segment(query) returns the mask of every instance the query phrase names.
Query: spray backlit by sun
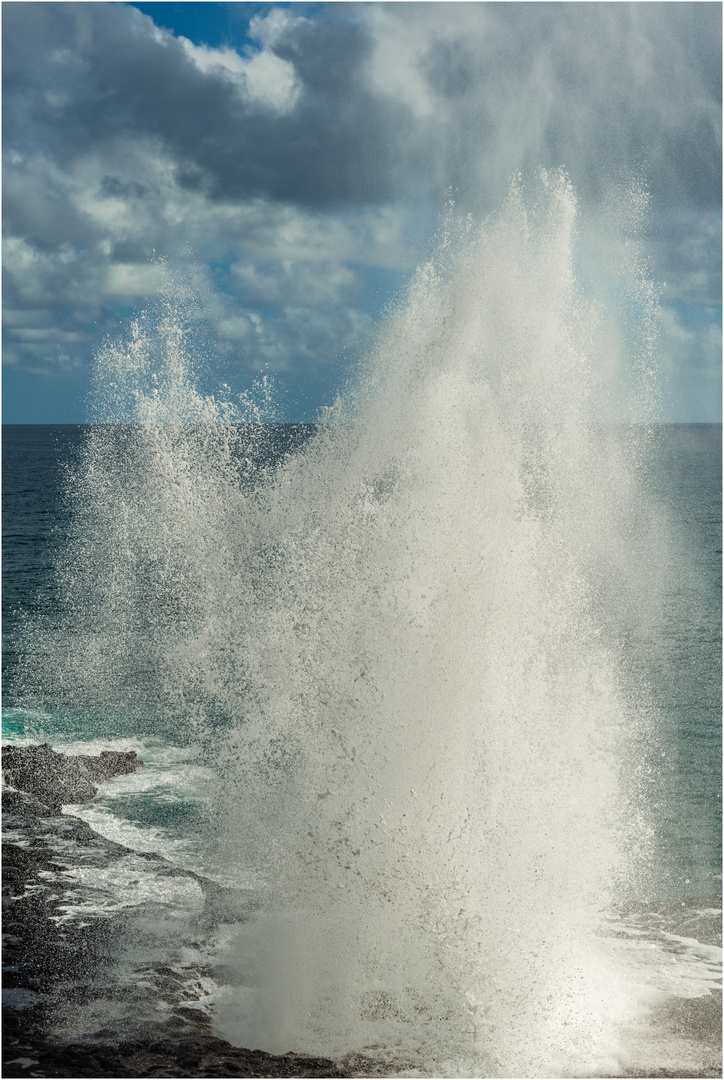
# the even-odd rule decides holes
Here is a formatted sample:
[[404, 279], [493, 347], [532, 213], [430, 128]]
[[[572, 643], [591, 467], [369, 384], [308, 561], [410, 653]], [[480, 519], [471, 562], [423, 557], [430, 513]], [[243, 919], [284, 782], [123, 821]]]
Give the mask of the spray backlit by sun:
[[[628, 742], [641, 723], [630, 704], [615, 622], [634, 609], [649, 582], [626, 538], [632, 512], [643, 497], [635, 479], [645, 440], [595, 425], [603, 390], [599, 314], [582, 296], [575, 274], [575, 196], [565, 177], [544, 175], [534, 198], [515, 185], [500, 214], [480, 227], [448, 231], [387, 323], [358, 383], [304, 447], [273, 469], [262, 469], [264, 426], [196, 390], [192, 358], [172, 299], [157, 319], [137, 324], [130, 343], [108, 347], [98, 362], [99, 399], [140, 428], [95, 430], [76, 491], [86, 556], [70, 553], [67, 586], [94, 614], [65, 659], [66, 677], [118, 701], [145, 698], [189, 733], [213, 744], [220, 775], [215, 828], [220, 857], [259, 890], [259, 908], [230, 937], [225, 962], [238, 975], [218, 1009], [219, 1031], [239, 1044], [377, 1061], [381, 1069], [448, 1075], [578, 1075], [616, 1067], [618, 1015], [626, 994], [599, 941], [604, 913], [644, 864], [645, 835], [625, 759]], [[647, 394], [652, 346], [649, 322], [641, 333], [640, 390]], [[649, 295], [633, 274], [631, 290]]]

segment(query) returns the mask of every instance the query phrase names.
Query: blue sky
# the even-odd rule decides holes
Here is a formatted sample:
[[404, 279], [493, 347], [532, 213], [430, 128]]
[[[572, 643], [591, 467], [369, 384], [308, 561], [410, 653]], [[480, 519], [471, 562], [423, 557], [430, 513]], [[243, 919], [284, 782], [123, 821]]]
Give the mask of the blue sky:
[[253, 4], [187, 3], [4, 3], [4, 323], [3, 420], [12, 423], [84, 422], [92, 359], [105, 340], [123, 332], [133, 311], [155, 301], [161, 288], [159, 257], [193, 284], [208, 322], [204, 377], [208, 393], [222, 380], [240, 394], [261, 371], [275, 376], [286, 420], [312, 419], [374, 340], [375, 326], [428, 248], [452, 188], [459, 212], [480, 219], [497, 210], [515, 171], [531, 177], [539, 166], [566, 168], [579, 197], [583, 278], [594, 282], [607, 244], [612, 193], [643, 175], [651, 198], [640, 250], [661, 294], [659, 356], [666, 421], [713, 421], [721, 417], [721, 10], [719, 4], [406, 4]]

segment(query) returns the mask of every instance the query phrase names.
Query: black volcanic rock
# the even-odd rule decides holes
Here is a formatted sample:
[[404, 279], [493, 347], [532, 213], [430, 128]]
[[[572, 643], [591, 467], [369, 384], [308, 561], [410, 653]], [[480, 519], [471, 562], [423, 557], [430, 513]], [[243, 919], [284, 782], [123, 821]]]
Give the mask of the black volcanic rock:
[[144, 762], [138, 758], [135, 751], [102, 751], [99, 756], [79, 755], [73, 759], [91, 780], [99, 783], [120, 775], [130, 774], [144, 767]]
[[35, 1039], [13, 1055], [6, 1055], [3, 1073], [6, 1077], [34, 1076], [79, 1078], [132, 1077], [218, 1078], [223, 1077], [344, 1077], [350, 1075], [338, 1069], [330, 1060], [291, 1054], [276, 1056], [260, 1051], [233, 1047], [209, 1034], [148, 1043], [127, 1042], [108, 1046], [103, 1044], [89, 1046], [73, 1044], [60, 1047]]
[[[258, 1050], [235, 1047], [215, 1036], [209, 1015], [200, 1008], [196, 988], [205, 970], [168, 965], [154, 947], [153, 926], [173, 912], [174, 930], [180, 944], [189, 949], [220, 922], [245, 919], [255, 902], [244, 890], [226, 889], [155, 854], [135, 851], [99, 835], [85, 821], [57, 811], [59, 799], [77, 798], [81, 788], [74, 760], [45, 747], [24, 747], [20, 755], [10, 746], [2, 757], [10, 781], [33, 789], [3, 791], [3, 1077], [288, 1077], [340, 1077], [348, 1075], [331, 1061], [289, 1053], [278, 1057]], [[108, 778], [109, 768], [130, 772], [136, 755], [105, 755], [90, 759]], [[116, 895], [123, 881], [143, 887], [132, 907]], [[187, 889], [187, 915], [182, 919], [176, 909], [176, 889]], [[123, 957], [131, 966], [124, 978]]]
[[55, 751], [47, 744], [22, 746], [3, 746], [2, 751], [2, 768], [6, 782], [15, 788], [34, 796], [54, 811], [59, 811], [66, 804], [89, 802], [98, 793], [94, 782], [102, 782], [115, 776], [133, 772], [145, 765], [133, 752], [104, 751], [98, 756], [83, 755], [72, 757]]

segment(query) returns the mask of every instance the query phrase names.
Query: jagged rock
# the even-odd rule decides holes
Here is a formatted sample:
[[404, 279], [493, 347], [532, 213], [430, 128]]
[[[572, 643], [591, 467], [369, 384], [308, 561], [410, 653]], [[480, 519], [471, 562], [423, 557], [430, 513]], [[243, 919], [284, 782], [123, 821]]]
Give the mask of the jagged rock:
[[114, 776], [131, 773], [145, 765], [134, 752], [103, 751], [98, 757], [86, 755], [71, 757], [53, 750], [49, 744], [21, 746], [6, 746], [2, 748], [2, 768], [5, 779], [11, 786], [34, 796], [54, 811], [59, 811], [66, 804], [88, 802], [98, 794], [94, 782], [101, 782]]
[[222, 1041], [209, 1036], [152, 1042], [148, 1044], [132, 1042], [86, 1046], [82, 1044], [60, 1046], [26, 1035], [22, 1045], [19, 1039], [14, 1040], [22, 1049], [8, 1048], [2, 1074], [7, 1077], [89, 1077], [97, 1079], [102, 1077], [173, 1078], [267, 1077], [341, 1077], [349, 1076], [330, 1060], [293, 1054], [275, 1056], [260, 1051], [233, 1047]]
[[91, 780], [97, 782], [102, 782], [116, 776], [130, 774], [144, 767], [144, 762], [138, 758], [135, 751], [102, 751], [99, 756], [79, 755], [74, 759]]
[[37, 862], [30, 853], [13, 843], [4, 842], [2, 852], [2, 873], [4, 885], [11, 885], [17, 891], [22, 891], [26, 882], [37, 876], [38, 870]]
[[[226, 889], [153, 853], [140, 853], [100, 836], [83, 820], [54, 811], [30, 793], [8, 789], [3, 792], [3, 1076], [88, 1078], [136, 1077], [215, 1078], [224, 1077], [342, 1077], [348, 1074], [332, 1061], [291, 1054], [278, 1056], [233, 1046], [214, 1035], [210, 1017], [200, 1010], [197, 989], [204, 970], [162, 963], [153, 941], [154, 903], [163, 921], [165, 889], [144, 893], [135, 908], [104, 903], [103, 888], [114, 890], [104, 900], [112, 900], [121, 878], [189, 882], [198, 887], [185, 918], [177, 918], [175, 931], [184, 947], [192, 949], [198, 936], [219, 919], [240, 920], [252, 897]], [[119, 1002], [129, 1003], [123, 1023], [118, 1027]], [[124, 976], [120, 958], [133, 965], [131, 974]], [[70, 915], [68, 903], [75, 904], [78, 917]], [[84, 895], [94, 903], [84, 907]], [[79, 1034], [78, 1018], [85, 1017]], [[168, 1008], [158, 1010], [160, 999]]]
[[11, 746], [2, 748], [2, 767], [6, 781], [16, 788], [34, 795], [53, 809], [59, 811], [64, 804], [86, 802], [95, 797], [97, 790], [81, 767], [66, 755], [56, 752], [48, 744], [17, 747]]
[[2, 791], [2, 807], [3, 813], [10, 812], [28, 816], [34, 819], [52, 817], [58, 812], [28, 792], [9, 788]]

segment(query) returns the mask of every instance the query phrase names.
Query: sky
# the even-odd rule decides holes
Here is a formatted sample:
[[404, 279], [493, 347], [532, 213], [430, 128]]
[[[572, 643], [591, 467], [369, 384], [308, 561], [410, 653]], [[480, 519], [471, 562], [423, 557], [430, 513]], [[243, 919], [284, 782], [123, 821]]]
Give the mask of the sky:
[[452, 191], [457, 211], [482, 219], [499, 208], [514, 173], [531, 176], [541, 167], [566, 169], [578, 195], [583, 240], [593, 262], [602, 249], [611, 192], [642, 179], [651, 195], [641, 249], [661, 295], [658, 353], [663, 389], [662, 419], [677, 423], [721, 420], [721, 5], [705, 3], [301, 3], [281, 4], [209, 3], [3, 3], [3, 420], [7, 423], [81, 423], [87, 420], [87, 398], [94, 354], [162, 289], [163, 265], [180, 268], [198, 286], [208, 327], [209, 376], [241, 392], [263, 371], [277, 380], [285, 421], [312, 420], [373, 340], [376, 323], [426, 254]]

